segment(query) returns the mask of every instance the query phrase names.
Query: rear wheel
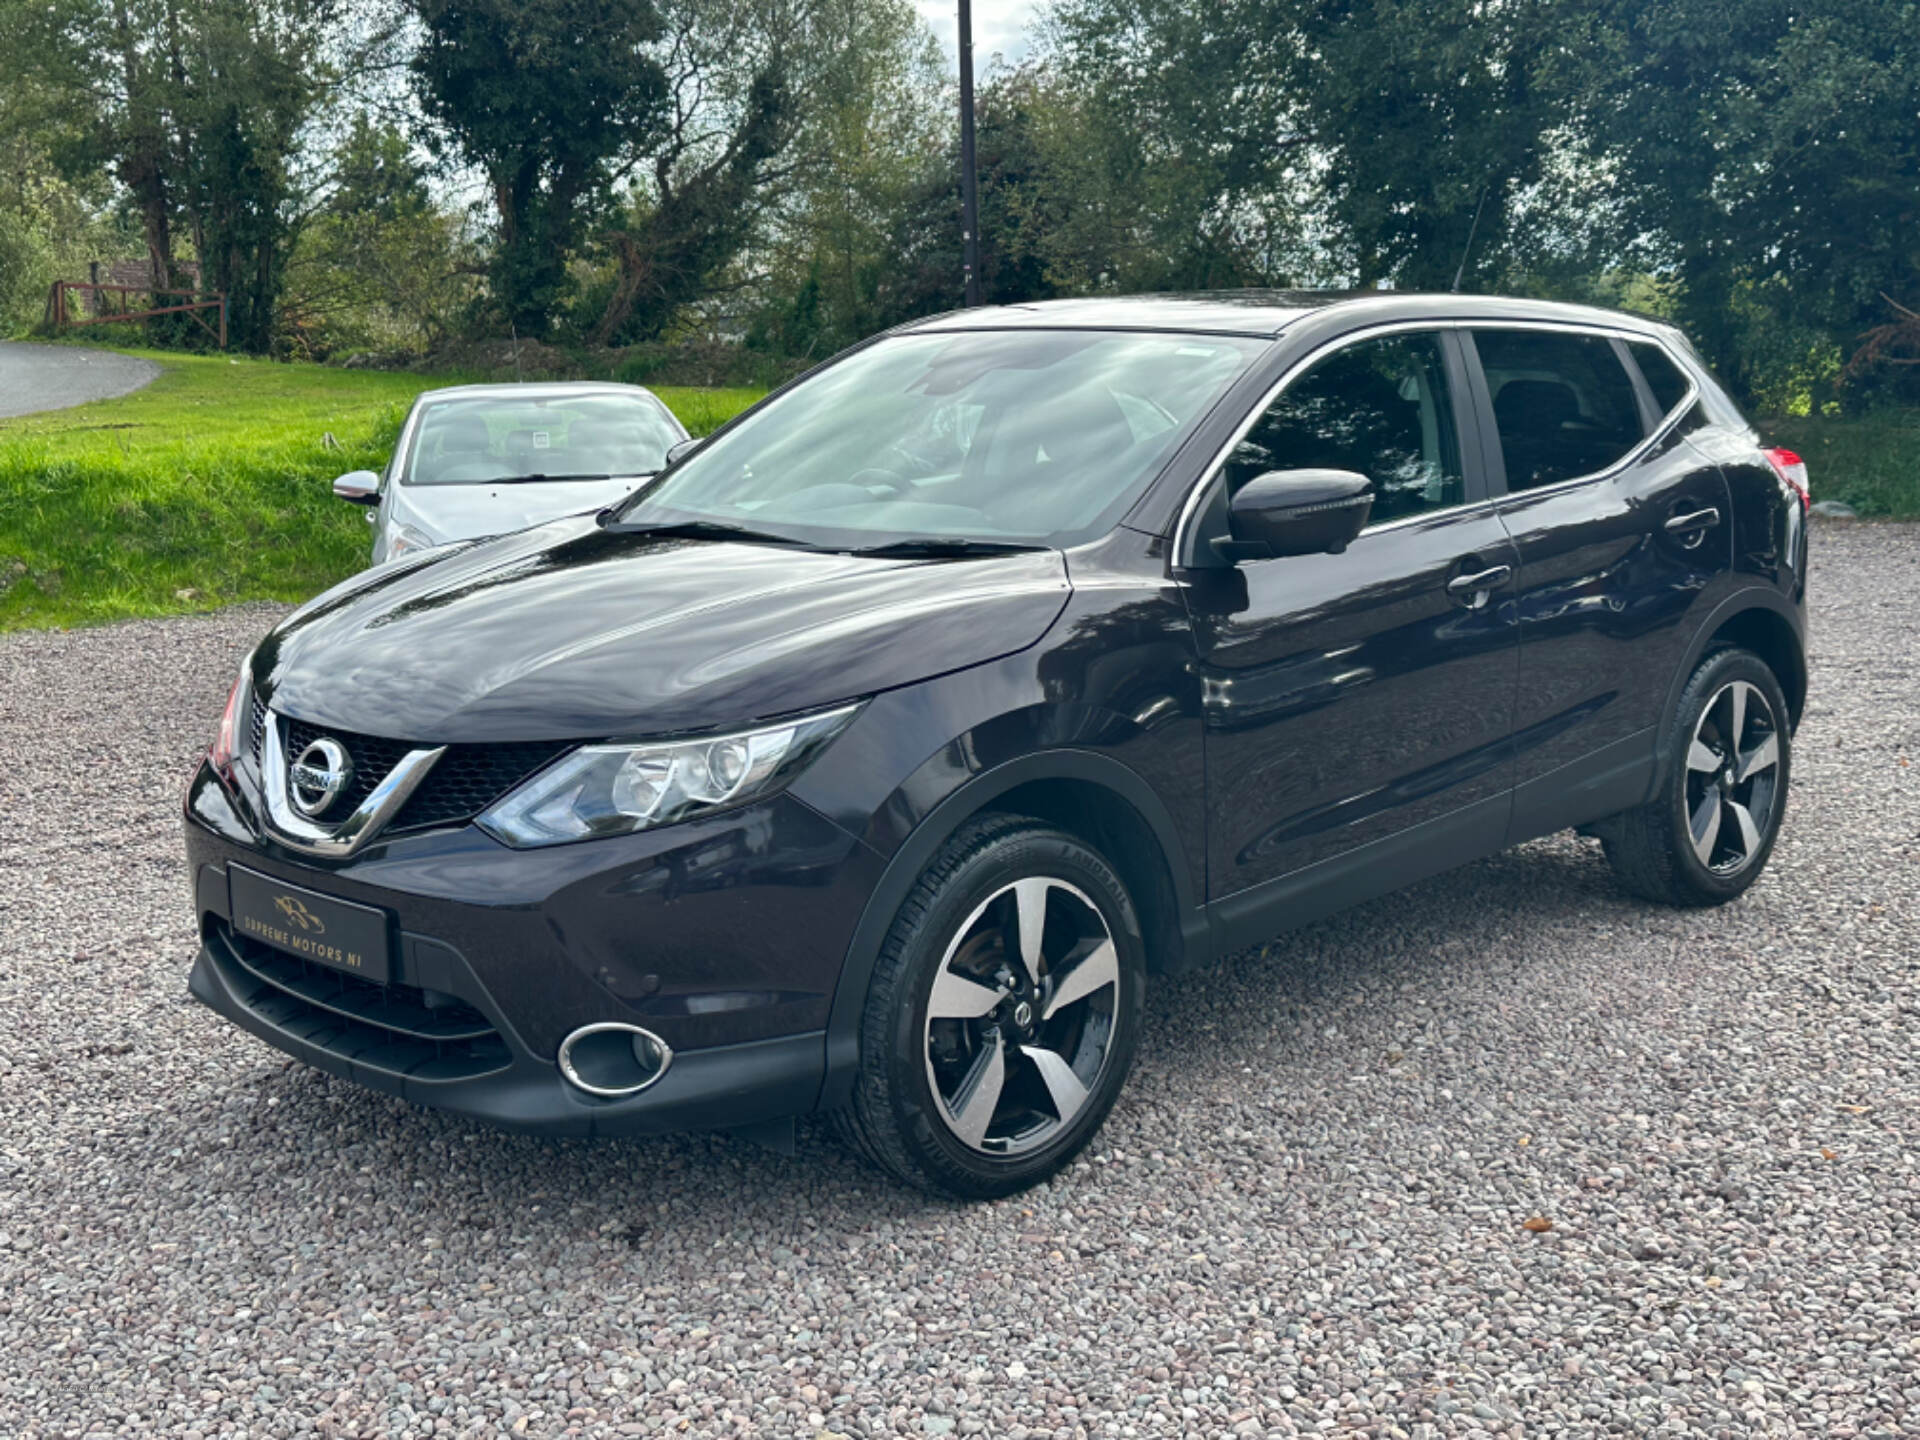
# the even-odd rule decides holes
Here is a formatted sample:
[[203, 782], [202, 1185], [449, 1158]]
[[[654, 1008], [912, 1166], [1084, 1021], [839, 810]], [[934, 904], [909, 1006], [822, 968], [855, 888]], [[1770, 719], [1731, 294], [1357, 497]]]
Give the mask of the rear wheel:
[[1737, 897], [1756, 881], [1772, 851], [1785, 810], [1792, 755], [1787, 703], [1774, 673], [1757, 655], [1731, 648], [1706, 657], [1684, 688], [1667, 737], [1669, 776], [1652, 803], [1603, 823], [1598, 828], [1608, 860], [1625, 886], [1645, 898], [1682, 906], [1715, 906]]
[[1037, 1183], [1060, 1168], [1092, 1138], [1110, 1109], [1131, 1065], [1144, 986], [1144, 949], [1131, 901], [1117, 875], [1099, 854], [1072, 836], [1034, 820], [1001, 815], [970, 823], [943, 847], [904, 903], [876, 966], [863, 1019], [860, 1077], [840, 1127], [856, 1148], [897, 1177], [927, 1190], [968, 1199], [1003, 1195]]

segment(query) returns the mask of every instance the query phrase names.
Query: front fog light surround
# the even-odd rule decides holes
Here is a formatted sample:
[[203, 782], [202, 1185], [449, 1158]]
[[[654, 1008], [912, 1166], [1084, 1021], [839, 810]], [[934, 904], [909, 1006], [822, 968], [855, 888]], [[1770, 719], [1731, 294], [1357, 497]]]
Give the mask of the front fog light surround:
[[565, 1080], [583, 1092], [599, 1098], [621, 1098], [638, 1093], [663, 1077], [672, 1062], [673, 1052], [663, 1039], [642, 1028], [617, 1022], [586, 1025], [568, 1035], [559, 1047], [558, 1063]]
[[858, 703], [815, 715], [774, 723], [749, 731], [672, 741], [582, 747], [530, 779], [479, 817], [480, 826], [505, 844], [527, 848], [654, 828], [762, 798], [790, 778], [840, 732], [857, 712]]

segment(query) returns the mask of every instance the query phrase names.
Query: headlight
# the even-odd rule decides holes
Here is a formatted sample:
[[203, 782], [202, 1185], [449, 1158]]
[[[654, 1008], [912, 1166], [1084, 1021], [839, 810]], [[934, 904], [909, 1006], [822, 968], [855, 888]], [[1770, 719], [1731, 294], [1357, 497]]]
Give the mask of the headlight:
[[482, 815], [477, 824], [506, 844], [526, 848], [654, 828], [758, 799], [774, 791], [799, 770], [846, 726], [859, 707], [853, 703], [832, 711], [726, 735], [631, 745], [584, 746], [529, 780]]
[[394, 560], [408, 554], [436, 547], [443, 543], [417, 528], [403, 524], [395, 524], [388, 536], [385, 560]]
[[209, 748], [208, 759], [221, 777], [231, 783], [235, 758], [246, 742], [246, 728], [250, 714], [251, 673], [252, 657], [251, 652], [243, 664], [229, 694], [218, 727], [215, 739]]

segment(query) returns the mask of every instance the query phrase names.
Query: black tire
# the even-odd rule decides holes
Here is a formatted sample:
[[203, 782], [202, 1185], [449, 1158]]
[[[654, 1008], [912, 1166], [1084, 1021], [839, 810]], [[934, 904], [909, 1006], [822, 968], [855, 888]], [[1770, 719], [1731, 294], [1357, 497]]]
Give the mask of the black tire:
[[[877, 959], [862, 1018], [860, 1068], [852, 1101], [835, 1119], [851, 1147], [897, 1179], [935, 1194], [964, 1199], [994, 1198], [1036, 1185], [1066, 1164], [1097, 1133], [1125, 1081], [1133, 1059], [1144, 992], [1145, 948], [1133, 903], [1114, 869], [1085, 842], [1035, 819], [995, 814], [969, 822], [942, 847], [905, 900]], [[955, 971], [965, 980], [990, 972], [1012, 977], [1013, 987], [989, 1014], [964, 1019], [928, 1015], [936, 983]], [[949, 1104], [941, 1077], [960, 1076], [958, 1098], [985, 1098], [987, 1085], [963, 1086], [999, 1066], [988, 1107], [989, 1121], [1008, 1111], [1003, 1136], [984, 1129], [971, 1143], [955, 1131], [969, 1107]], [[1011, 962], [1026, 944], [1019, 920], [1037, 891], [1043, 938], [1034, 942], [1035, 952], [1059, 951], [1036, 988], [1027, 988]], [[1076, 999], [1066, 977], [1102, 949], [1085, 911], [1091, 910], [1112, 943], [1113, 979]], [[1052, 1061], [1033, 1052], [1051, 1048], [1060, 1034], [1070, 1032], [1074, 1077], [1061, 1082]], [[1066, 1119], [1054, 1089], [1077, 1084], [1085, 1095]], [[983, 1003], [995, 992], [985, 981], [973, 981]], [[1014, 1020], [1023, 996], [1029, 1000], [1020, 1029]], [[1105, 975], [1109, 959], [1102, 954], [1095, 969]], [[1042, 882], [1012, 891], [1016, 881]]]
[[[1631, 893], [1659, 903], [1692, 908], [1721, 905], [1742, 895], [1762, 873], [1778, 835], [1786, 807], [1791, 771], [1791, 727], [1789, 707], [1774, 672], [1755, 653], [1730, 647], [1705, 656], [1685, 686], [1662, 741], [1666, 775], [1659, 792], [1649, 804], [1614, 817], [1595, 827], [1615, 876]], [[1776, 751], [1770, 778], [1763, 768], [1732, 784], [1743, 756], [1763, 758], [1769, 733]], [[1694, 751], [1696, 739], [1724, 762], [1719, 773], [1703, 769], [1707, 754]], [[1742, 734], [1729, 744], [1724, 732], [1732, 728], [1736, 712], [1743, 717]], [[1768, 732], [1751, 713], [1754, 691], [1764, 710]], [[1730, 696], [1742, 686], [1752, 687], [1735, 713]], [[1706, 814], [1708, 794], [1718, 794], [1713, 814], [1697, 826], [1695, 817]], [[1754, 802], [1763, 784], [1768, 786], [1764, 807]], [[1733, 823], [1744, 810], [1753, 828]], [[1706, 836], [1704, 860], [1695, 835]]]

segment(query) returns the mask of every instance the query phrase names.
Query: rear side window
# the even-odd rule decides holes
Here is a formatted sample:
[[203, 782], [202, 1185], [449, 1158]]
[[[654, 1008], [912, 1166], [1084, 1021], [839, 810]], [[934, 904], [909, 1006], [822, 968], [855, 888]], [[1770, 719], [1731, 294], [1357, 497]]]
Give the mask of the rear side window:
[[1610, 341], [1602, 336], [1553, 331], [1485, 329], [1473, 334], [1491, 397], [1504, 459], [1508, 491], [1518, 492], [1603, 471], [1638, 446], [1644, 434], [1632, 383]]
[[1686, 396], [1691, 384], [1685, 374], [1659, 345], [1648, 342], [1629, 342], [1629, 348], [1655, 400], [1657, 409], [1662, 417], [1670, 415]]

